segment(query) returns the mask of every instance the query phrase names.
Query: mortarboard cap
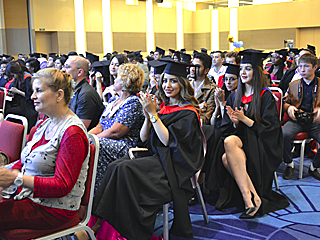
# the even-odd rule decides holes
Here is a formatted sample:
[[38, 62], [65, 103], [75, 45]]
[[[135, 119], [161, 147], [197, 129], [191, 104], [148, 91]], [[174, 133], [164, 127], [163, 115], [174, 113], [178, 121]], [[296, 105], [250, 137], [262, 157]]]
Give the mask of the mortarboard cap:
[[277, 53], [281, 56], [280, 57], [282, 56], [282, 58], [285, 58], [288, 54], [288, 50], [286, 49], [279, 49], [281, 50], [276, 50], [275, 53]]
[[93, 63], [97, 61], [99, 61], [99, 56], [96, 55], [88, 52], [86, 52], [86, 59], [92, 60], [90, 61]]
[[253, 68], [257, 68], [255, 67], [258, 66], [262, 67], [263, 65], [263, 61], [262, 59], [266, 58], [268, 55], [268, 53], [262, 53], [262, 51], [261, 50], [249, 49], [245, 49], [247, 50], [240, 51], [239, 54], [241, 56], [243, 56], [241, 62], [242, 63], [248, 63], [252, 64]]
[[124, 49], [124, 53], [129, 54], [131, 53], [131, 51], [125, 50]]
[[132, 54], [136, 57], [143, 56], [141, 54], [141, 50], [139, 51], [132, 52]]
[[165, 54], [165, 50], [156, 46], [156, 48], [155, 52], [159, 52], [159, 55], [160, 53], [163, 57]]
[[93, 63], [92, 63], [91, 67], [96, 71], [101, 73], [102, 74], [104, 79], [108, 79], [107, 78], [109, 74], [109, 70], [110, 60], [105, 60], [107, 61], [96, 61]]
[[68, 56], [78, 56], [78, 54], [76, 52], [72, 51], [68, 53]]
[[30, 57], [39, 58], [40, 58], [40, 53], [33, 53], [29, 55]]
[[207, 53], [207, 49], [203, 48], [201, 48], [201, 52], [206, 53]]
[[49, 53], [49, 57], [56, 58], [58, 57], [58, 54], [56, 53]]
[[227, 66], [226, 72], [225, 73], [233, 74], [239, 77], [240, 69], [240, 65], [231, 64], [227, 63], [226, 63], [223, 65]]
[[168, 58], [164, 59], [160, 59], [160, 61], [168, 62], [165, 68], [164, 73], [176, 76], [181, 76], [186, 78], [188, 73], [187, 71], [187, 67], [193, 66], [193, 65], [180, 62], [175, 62], [171, 59], [166, 59]]
[[47, 58], [47, 54], [45, 54], [41, 53], [41, 57], [48, 59]]
[[63, 57], [67, 59], [68, 57], [69, 56], [65, 54], [61, 54], [60, 57]]
[[179, 51], [183, 52], [186, 52], [186, 49], [184, 48]]
[[297, 48], [290, 48], [289, 51], [289, 53], [292, 52], [296, 55], [299, 53], [299, 49]]
[[316, 54], [316, 50], [315, 46], [311, 45], [308, 44], [307, 46], [307, 50], [308, 49], [312, 51], [315, 56]]
[[199, 53], [196, 49], [195, 51], [194, 49], [193, 54], [195, 54]]
[[175, 50], [174, 49], [170, 49], [168, 50], [172, 53], [175, 53]]
[[156, 60], [152, 60], [154, 61], [148, 61], [148, 64], [152, 67], [154, 68], [154, 73], [157, 74], [162, 74], [167, 64], [167, 63], [162, 61]]
[[190, 63], [191, 59], [191, 55], [183, 53], [182, 55], [181, 53], [181, 61], [183, 62]]

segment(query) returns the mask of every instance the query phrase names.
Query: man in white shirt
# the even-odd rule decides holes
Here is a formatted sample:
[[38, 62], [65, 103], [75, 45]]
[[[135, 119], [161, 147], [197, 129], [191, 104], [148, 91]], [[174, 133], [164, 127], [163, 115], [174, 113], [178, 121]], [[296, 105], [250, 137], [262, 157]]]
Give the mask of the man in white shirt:
[[208, 77], [217, 84], [218, 84], [219, 77], [222, 75], [224, 75], [227, 67], [222, 65], [224, 61], [224, 53], [220, 51], [217, 51], [213, 53], [212, 62], [211, 68], [208, 74]]

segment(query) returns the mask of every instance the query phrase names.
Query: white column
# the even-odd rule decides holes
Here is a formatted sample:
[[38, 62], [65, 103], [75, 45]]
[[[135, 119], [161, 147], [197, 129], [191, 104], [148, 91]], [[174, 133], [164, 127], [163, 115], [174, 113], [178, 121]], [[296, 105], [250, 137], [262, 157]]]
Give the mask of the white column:
[[[238, 41], [238, 8], [230, 8], [230, 30], [229, 34], [234, 38], [234, 41]], [[234, 49], [235, 48], [231, 42], [229, 45], [229, 49], [230, 51]]]
[[211, 45], [212, 51], [216, 51], [219, 50], [219, 23], [218, 10], [216, 9], [217, 10], [212, 10], [211, 18], [212, 22], [211, 37]]
[[154, 18], [153, 5], [153, 1], [151, 0], [147, 1], [146, 2], [146, 17], [147, 29], [146, 33], [147, 53], [148, 55], [150, 51], [154, 51], [155, 47], [154, 30]]
[[103, 25], [103, 44], [104, 54], [113, 52], [113, 37], [112, 33], [111, 16], [111, 5], [110, 0], [102, 0], [102, 7]]
[[239, 0], [228, 0], [228, 8], [237, 7], [239, 7]]
[[3, 4], [3, 0], [0, 0], [0, 54], [6, 54], [7, 52], [6, 41], [5, 28], [4, 11]]
[[176, 4], [176, 8], [177, 30], [177, 49], [180, 49], [184, 48], [184, 40], [183, 23], [183, 6], [182, 2], [178, 2], [177, 0]]
[[76, 46], [76, 50], [78, 54], [85, 54], [86, 48], [86, 35], [84, 23], [84, 15], [83, 0], [74, 0], [74, 4], [75, 20], [75, 34]]

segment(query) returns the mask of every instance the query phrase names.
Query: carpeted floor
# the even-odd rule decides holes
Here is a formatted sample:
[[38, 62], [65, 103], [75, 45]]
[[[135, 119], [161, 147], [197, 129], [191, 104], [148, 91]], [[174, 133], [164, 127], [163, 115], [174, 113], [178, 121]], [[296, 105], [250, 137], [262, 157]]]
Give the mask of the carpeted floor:
[[[320, 239], [320, 181], [319, 181], [308, 175], [308, 168], [311, 163], [311, 159], [305, 158], [304, 164], [303, 179], [298, 179], [299, 158], [294, 159], [296, 169], [292, 180], [283, 180], [282, 174], [286, 166], [282, 163], [278, 170], [278, 180], [280, 188], [280, 192], [288, 198], [290, 202], [290, 206], [288, 208], [278, 211], [250, 220], [240, 220], [238, 216], [242, 213], [233, 213], [236, 209], [229, 209], [225, 212], [221, 212], [217, 210], [209, 204], [215, 196], [205, 195], [206, 205], [210, 220], [209, 224], [205, 224], [202, 215], [199, 204], [193, 206], [189, 208], [194, 232], [194, 239], [200, 239], [205, 240], [214, 239], [229, 240], [247, 239], [290, 240], [303, 240]], [[156, 224], [155, 235], [162, 235], [162, 214], [159, 213]], [[171, 210], [169, 214], [170, 224], [172, 221], [173, 215]], [[178, 237], [170, 236], [170, 240], [178, 240]]]

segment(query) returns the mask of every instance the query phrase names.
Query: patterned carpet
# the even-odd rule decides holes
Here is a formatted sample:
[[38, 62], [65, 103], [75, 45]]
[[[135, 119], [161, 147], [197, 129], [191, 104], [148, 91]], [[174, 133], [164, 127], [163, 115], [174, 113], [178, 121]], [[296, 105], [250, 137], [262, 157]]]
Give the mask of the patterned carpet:
[[[303, 174], [303, 178], [299, 180], [298, 178], [299, 158], [294, 159], [296, 169], [292, 180], [283, 180], [282, 175], [285, 168], [284, 163], [280, 166], [277, 172], [280, 192], [288, 198], [290, 202], [290, 206], [288, 208], [278, 211], [250, 220], [239, 220], [240, 213], [234, 213], [236, 209], [229, 209], [225, 212], [220, 212], [208, 203], [213, 202], [216, 196], [205, 195], [206, 205], [210, 220], [209, 224], [205, 224], [202, 215], [199, 204], [193, 206], [189, 208], [191, 216], [194, 234], [194, 239], [208, 240], [211, 239], [231, 240], [240, 239], [261, 239], [276, 240], [280, 239], [291, 240], [301, 239], [306, 240], [320, 239], [320, 181], [319, 181], [308, 175], [308, 168], [312, 162], [309, 158], [305, 158]], [[157, 236], [162, 235], [162, 215], [160, 212], [156, 223], [155, 234]], [[172, 223], [173, 214], [171, 209], [169, 215], [170, 223]], [[173, 240], [180, 240], [174, 236], [169, 236]]]

